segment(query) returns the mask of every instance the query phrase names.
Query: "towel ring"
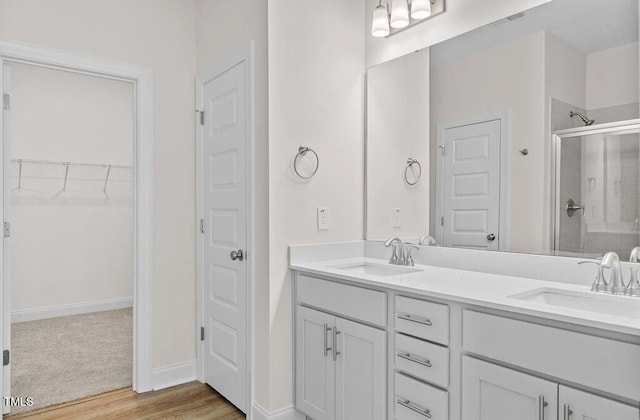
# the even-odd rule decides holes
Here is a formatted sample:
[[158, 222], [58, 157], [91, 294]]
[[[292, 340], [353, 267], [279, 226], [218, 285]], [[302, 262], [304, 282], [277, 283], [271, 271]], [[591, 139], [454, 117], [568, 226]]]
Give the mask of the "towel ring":
[[[404, 176], [405, 181], [408, 185], [413, 186], [417, 184], [420, 180], [422, 172], [422, 168], [420, 162], [417, 160], [413, 158], [408, 158], [407, 162], [407, 166], [405, 167]], [[419, 170], [418, 174], [415, 180], [413, 183], [408, 180], [408, 170], [413, 167], [414, 164], [418, 166]]]
[[[299, 146], [297, 155], [295, 156], [293, 164], [296, 175], [303, 179], [309, 179], [313, 177], [316, 173], [319, 167], [319, 158], [316, 152], [312, 149], [306, 146]], [[315, 167], [312, 173], [308, 176], [304, 176], [299, 172], [297, 167], [298, 161], [300, 157], [304, 157], [308, 152], [312, 152], [315, 157], [316, 161]]]

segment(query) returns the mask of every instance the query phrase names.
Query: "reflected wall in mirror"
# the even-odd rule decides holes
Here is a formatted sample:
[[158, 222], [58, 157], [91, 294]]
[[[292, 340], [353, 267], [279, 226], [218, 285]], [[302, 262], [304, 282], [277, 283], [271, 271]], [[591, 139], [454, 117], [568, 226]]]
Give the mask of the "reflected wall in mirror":
[[[441, 245], [483, 249], [558, 255], [591, 256], [603, 252], [600, 248], [561, 245], [555, 231], [563, 225], [555, 220], [561, 206], [564, 211], [569, 197], [556, 198], [555, 163], [552, 144], [553, 133], [583, 126], [593, 120], [589, 128], [597, 129], [608, 123], [638, 118], [638, 1], [555, 0], [423, 50], [429, 57], [429, 84], [420, 93], [429, 97], [429, 116], [423, 115], [421, 121], [429, 120], [429, 134], [422, 140], [429, 144], [429, 186], [422, 191], [429, 196], [429, 210], [417, 214], [420, 223], [428, 219], [428, 231]], [[377, 161], [367, 154], [367, 239], [382, 239], [390, 236], [419, 237], [428, 233], [403, 210], [402, 228], [393, 228], [387, 219], [370, 219], [370, 215], [397, 207], [392, 197], [378, 189], [378, 179], [390, 162], [384, 155], [403, 146], [405, 139], [399, 136], [391, 138], [377, 136], [376, 127], [369, 123], [366, 149], [377, 149]], [[569, 165], [562, 173], [563, 178], [580, 178], [580, 189], [588, 188], [579, 165]], [[564, 157], [573, 155], [576, 162], [585, 158], [578, 149], [569, 147]], [[411, 190], [411, 200], [402, 205], [421, 205], [418, 192]], [[406, 115], [406, 123], [416, 115], [396, 109], [396, 115]], [[383, 189], [397, 191], [403, 185], [397, 181], [394, 187], [386, 183]], [[573, 231], [586, 243], [594, 236]], [[626, 162], [633, 152], [622, 147]], [[622, 241], [617, 251], [624, 249], [632, 244]], [[390, 66], [404, 57], [371, 69]], [[572, 221], [582, 218], [581, 211], [576, 213]], [[396, 106], [407, 105], [396, 100]]]

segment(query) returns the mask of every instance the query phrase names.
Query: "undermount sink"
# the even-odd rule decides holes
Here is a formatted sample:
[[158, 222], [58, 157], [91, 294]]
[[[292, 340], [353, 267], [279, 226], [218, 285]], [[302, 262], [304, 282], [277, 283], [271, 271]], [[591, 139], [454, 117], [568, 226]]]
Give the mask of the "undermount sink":
[[515, 295], [508, 297], [525, 301], [541, 303], [549, 305], [592, 312], [617, 316], [640, 319], [640, 298], [615, 295], [611, 295], [592, 292], [583, 292], [549, 288], [537, 289]]
[[366, 262], [359, 262], [350, 264], [333, 266], [332, 268], [342, 270], [350, 273], [351, 274], [370, 275], [384, 277], [418, 272], [422, 270], [411, 267], [401, 266], [386, 264]]

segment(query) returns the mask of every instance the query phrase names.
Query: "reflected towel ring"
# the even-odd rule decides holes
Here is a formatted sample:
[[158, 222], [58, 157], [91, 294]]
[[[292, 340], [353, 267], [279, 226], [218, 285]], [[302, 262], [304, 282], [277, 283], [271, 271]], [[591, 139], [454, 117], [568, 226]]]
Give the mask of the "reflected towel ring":
[[[405, 181], [408, 185], [413, 186], [417, 184], [420, 180], [422, 172], [422, 168], [420, 162], [417, 160], [413, 158], [408, 158], [407, 163], [407, 165], [404, 172], [404, 177]], [[413, 183], [409, 181], [407, 173], [409, 169], [413, 167], [414, 164], [418, 166], [419, 170], [418, 174]]]
[[[306, 146], [299, 146], [298, 152], [294, 160], [293, 164], [296, 175], [303, 179], [309, 179], [313, 177], [316, 173], [319, 167], [319, 158], [316, 152], [312, 149]], [[308, 176], [303, 176], [298, 170], [297, 166], [299, 158], [305, 156], [307, 152], [311, 152], [315, 156], [316, 162], [315, 167], [312, 173]]]

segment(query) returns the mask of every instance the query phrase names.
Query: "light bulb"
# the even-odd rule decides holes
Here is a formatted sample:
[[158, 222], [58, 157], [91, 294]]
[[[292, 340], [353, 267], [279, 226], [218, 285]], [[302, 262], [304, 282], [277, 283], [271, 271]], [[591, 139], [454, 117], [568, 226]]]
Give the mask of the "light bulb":
[[417, 20], [424, 19], [431, 16], [431, 0], [412, 0], [411, 5], [411, 17]]
[[388, 36], [390, 32], [389, 25], [389, 19], [387, 10], [386, 6], [380, 4], [375, 8], [373, 13], [372, 28], [372, 36], [377, 37], [383, 37]]
[[409, 16], [408, 5], [407, 0], [392, 0], [391, 13], [390, 26], [397, 29], [406, 27], [409, 23]]

